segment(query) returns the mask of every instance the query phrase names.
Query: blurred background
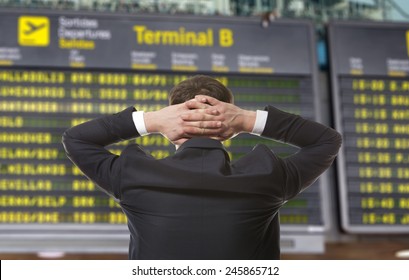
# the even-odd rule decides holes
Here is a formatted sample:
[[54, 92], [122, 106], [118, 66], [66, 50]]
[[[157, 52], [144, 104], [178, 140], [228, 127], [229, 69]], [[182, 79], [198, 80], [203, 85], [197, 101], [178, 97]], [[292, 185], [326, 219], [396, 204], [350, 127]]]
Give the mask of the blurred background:
[[144, 14], [150, 13], [176, 15], [174, 14], [235, 16], [246, 17], [258, 16], [266, 12], [275, 12], [278, 17], [289, 18], [307, 18], [313, 20], [317, 27], [333, 19], [347, 19], [351, 20], [360, 19], [379, 21], [407, 21], [409, 16], [408, 11], [409, 4], [403, 0], [312, 0], [310, 1], [300, 0], [198, 0], [198, 1], [186, 0], [177, 1], [173, 0], [130, 0], [116, 1], [68, 0], [53, 1], [49, 0], [2, 0], [0, 4], [3, 7], [9, 9], [17, 8], [23, 11], [32, 9], [89, 12], [98, 12]]
[[[156, 110], [166, 106], [168, 90], [190, 75], [207, 74], [218, 79], [232, 90], [238, 105], [253, 110], [272, 104], [282, 109], [328, 125], [342, 132], [344, 143], [336, 162], [322, 177], [296, 199], [289, 202], [280, 212], [282, 259], [409, 259], [409, 60], [409, 1], [397, 0], [144, 0], [99, 1], [94, 0], [0, 0], [0, 259], [126, 259], [128, 247], [126, 219], [117, 205], [81, 174], [67, 159], [59, 142], [64, 129], [101, 115], [114, 113], [134, 104], [139, 110]], [[284, 157], [297, 151], [294, 147], [246, 135], [224, 142], [233, 160], [239, 158], [259, 142], [269, 145], [277, 154]], [[164, 158], [175, 151], [171, 144], [156, 134], [108, 147], [118, 155], [128, 142], [143, 145], [155, 158]]]

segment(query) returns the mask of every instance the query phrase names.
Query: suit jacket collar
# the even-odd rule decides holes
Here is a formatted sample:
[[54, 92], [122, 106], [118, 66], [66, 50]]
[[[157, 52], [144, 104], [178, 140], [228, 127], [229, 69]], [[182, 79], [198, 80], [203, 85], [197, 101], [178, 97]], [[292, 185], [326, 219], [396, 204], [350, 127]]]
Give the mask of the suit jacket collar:
[[176, 151], [176, 153], [180, 152], [187, 148], [196, 148], [215, 149], [221, 149], [227, 153], [227, 152], [224, 147], [220, 141], [208, 138], [191, 138], [183, 143]]

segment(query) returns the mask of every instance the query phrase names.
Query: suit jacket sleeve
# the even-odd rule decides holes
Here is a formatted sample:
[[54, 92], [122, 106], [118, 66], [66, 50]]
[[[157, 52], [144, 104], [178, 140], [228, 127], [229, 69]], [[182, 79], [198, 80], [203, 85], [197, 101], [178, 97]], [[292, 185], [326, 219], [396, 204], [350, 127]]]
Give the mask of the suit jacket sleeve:
[[65, 131], [62, 137], [62, 142], [68, 157], [85, 175], [105, 191], [116, 198], [120, 199], [120, 192], [119, 188], [120, 178], [120, 157], [109, 152], [105, 146], [121, 141], [133, 138], [139, 136], [132, 119], [132, 112], [136, 110], [132, 106], [123, 111], [113, 115], [101, 117], [73, 127]]
[[301, 149], [295, 154], [283, 159], [279, 159], [283, 171], [284, 190], [284, 199], [289, 199], [293, 197], [310, 185], [331, 165], [337, 154], [342, 142], [341, 135], [334, 130], [321, 124], [301, 118], [302, 117], [281, 111], [271, 106], [267, 106], [268, 115], [266, 125], [261, 136], [277, 140], [297, 146]]

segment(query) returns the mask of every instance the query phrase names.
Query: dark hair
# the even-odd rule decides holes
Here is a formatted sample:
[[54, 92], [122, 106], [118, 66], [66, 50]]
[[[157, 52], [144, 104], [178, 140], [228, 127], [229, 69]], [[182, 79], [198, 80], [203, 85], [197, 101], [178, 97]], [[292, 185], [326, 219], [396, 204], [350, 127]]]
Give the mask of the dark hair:
[[208, 76], [202, 75], [196, 75], [185, 80], [181, 82], [171, 89], [169, 93], [169, 101], [170, 105], [179, 104], [194, 98], [197, 95], [205, 95], [210, 96], [224, 102], [229, 103], [233, 103], [233, 96], [229, 89], [217, 80]]

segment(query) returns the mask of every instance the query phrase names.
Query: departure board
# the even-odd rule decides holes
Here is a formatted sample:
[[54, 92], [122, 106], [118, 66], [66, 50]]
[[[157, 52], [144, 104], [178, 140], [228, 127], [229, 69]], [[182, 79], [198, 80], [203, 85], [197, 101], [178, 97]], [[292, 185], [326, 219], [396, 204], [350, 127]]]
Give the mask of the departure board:
[[[84, 176], [66, 157], [61, 142], [62, 133], [68, 128], [104, 114], [113, 114], [131, 106], [144, 111], [158, 110], [168, 104], [168, 92], [172, 87], [188, 77], [197, 74], [206, 74], [214, 77], [232, 90], [237, 105], [251, 110], [262, 109], [269, 104], [312, 120], [319, 119], [317, 98], [316, 63], [312, 25], [307, 22], [278, 22], [265, 29], [253, 20], [200, 19], [190, 20], [150, 17], [80, 16], [72, 14], [45, 14], [15, 15], [6, 14], [0, 17], [0, 30], [5, 33], [0, 38], [0, 172], [0, 189], [2, 193], [0, 200], [0, 223], [9, 225], [53, 225], [61, 227], [75, 225], [80, 230], [82, 225], [126, 225], [126, 219], [118, 205]], [[295, 199], [290, 201], [280, 212], [281, 223], [290, 229], [323, 228], [325, 224], [321, 202], [322, 185], [320, 180]], [[258, 142], [269, 146], [279, 155], [284, 157], [296, 152], [297, 148], [281, 143], [249, 135], [241, 135], [224, 143], [233, 161], [250, 151]], [[109, 146], [109, 150], [118, 155], [128, 143], [137, 143], [158, 159], [174, 154], [175, 147], [160, 135], [150, 135]], [[28, 35], [32, 23], [48, 28], [48, 32], [32, 38]], [[265, 42], [249, 49], [256, 39]]]
[[409, 232], [409, 113], [409, 59], [408, 55], [409, 45], [409, 30], [408, 25], [368, 23], [345, 23], [337, 22], [329, 26], [333, 95], [336, 129], [343, 133], [344, 145], [338, 157], [339, 182], [343, 228], [347, 231], [359, 233], [376, 233]]

